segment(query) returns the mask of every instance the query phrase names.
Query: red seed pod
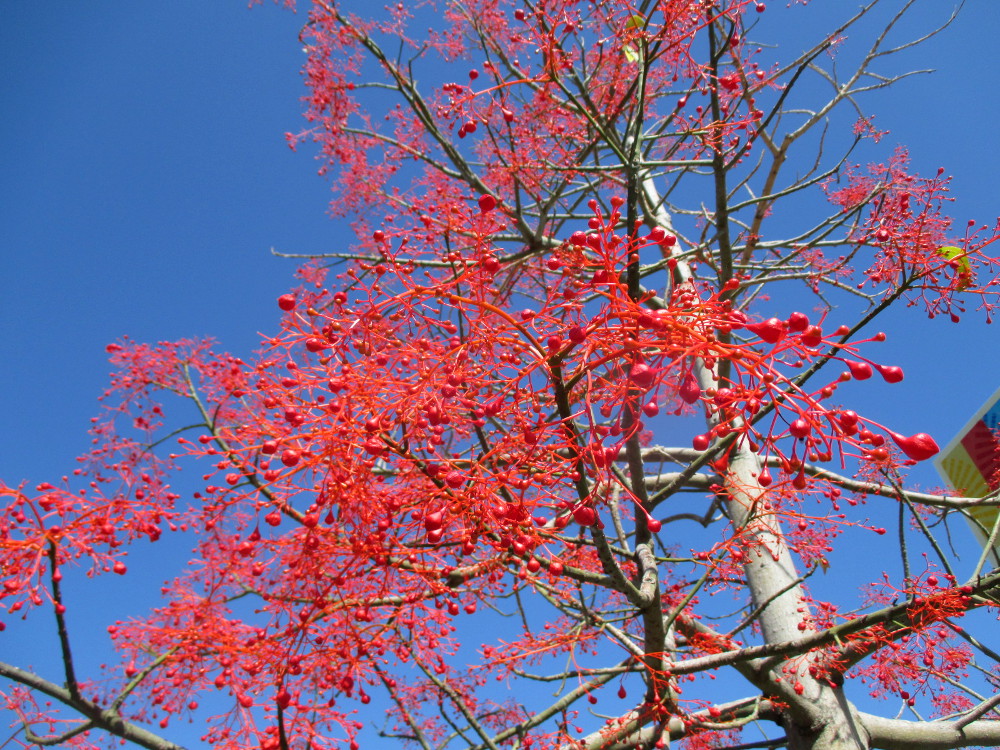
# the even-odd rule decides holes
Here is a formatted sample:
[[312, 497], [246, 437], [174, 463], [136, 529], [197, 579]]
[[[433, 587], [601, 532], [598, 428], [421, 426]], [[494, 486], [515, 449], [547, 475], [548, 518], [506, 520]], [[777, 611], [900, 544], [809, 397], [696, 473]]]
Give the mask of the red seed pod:
[[483, 214], [487, 213], [495, 209], [497, 204], [496, 199], [491, 194], [484, 194], [478, 198], [478, 203], [480, 210]]
[[290, 311], [296, 307], [296, 297], [292, 294], [286, 294], [278, 297], [278, 305], [281, 310], [286, 311]]
[[287, 449], [282, 452], [280, 459], [285, 466], [292, 467], [298, 464], [300, 457], [299, 452], [293, 449]]

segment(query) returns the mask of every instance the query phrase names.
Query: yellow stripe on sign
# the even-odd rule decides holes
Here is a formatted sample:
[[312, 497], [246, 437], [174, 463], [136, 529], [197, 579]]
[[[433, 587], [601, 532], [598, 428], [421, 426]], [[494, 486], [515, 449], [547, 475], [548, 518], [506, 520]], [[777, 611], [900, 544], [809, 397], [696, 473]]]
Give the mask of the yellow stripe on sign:
[[968, 515], [973, 519], [970, 523], [983, 544], [987, 540], [1000, 513], [1000, 509], [995, 506], [981, 506], [967, 509]]
[[[990, 492], [989, 486], [962, 443], [956, 440], [946, 449], [946, 453], [936, 462], [939, 471], [958, 493], [966, 497], [983, 497]], [[985, 545], [1000, 514], [1000, 508], [993, 506], [968, 507], [966, 520], [980, 545]], [[993, 553], [1000, 564], [1000, 544], [994, 544]]]
[[957, 442], [941, 459], [939, 463], [939, 469], [956, 491], [967, 497], [982, 497], [989, 493], [990, 489], [986, 481], [962, 444]]
[[[972, 441], [972, 433], [982, 433], [983, 427], [991, 439], [997, 435], [997, 426], [1000, 421], [1000, 390], [997, 390], [975, 414], [935, 459], [935, 465], [938, 471], [959, 495], [967, 497], [983, 497], [990, 493], [989, 480], [994, 479], [991, 460], [984, 462], [985, 470], [992, 476], [984, 477], [961, 442], [965, 440]], [[1000, 507], [969, 507], [966, 519], [980, 544], [984, 545], [1000, 514]], [[991, 550], [996, 564], [1000, 566], [1000, 538]]]

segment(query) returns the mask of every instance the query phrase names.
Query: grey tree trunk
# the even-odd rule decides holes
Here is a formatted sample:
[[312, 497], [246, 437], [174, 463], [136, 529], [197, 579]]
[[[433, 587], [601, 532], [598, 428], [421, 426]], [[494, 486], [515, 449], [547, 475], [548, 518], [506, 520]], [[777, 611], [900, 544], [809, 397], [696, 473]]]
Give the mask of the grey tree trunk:
[[[754, 606], [761, 609], [758, 619], [766, 643], [777, 643], [794, 640], [811, 630], [811, 611], [800, 582], [800, 575], [784, 538], [780, 523], [769, 505], [767, 489], [760, 486], [758, 478], [761, 467], [758, 457], [741, 443], [732, 450], [726, 477], [726, 507], [735, 528], [744, 530], [745, 548], [749, 558], [744, 569]], [[761, 676], [762, 687], [770, 687], [781, 701], [791, 705], [783, 720], [792, 750], [863, 750], [869, 747], [868, 734], [842, 689], [833, 687], [826, 681], [813, 678], [808, 671], [816, 660], [811, 654], [791, 662], [787, 662]]]

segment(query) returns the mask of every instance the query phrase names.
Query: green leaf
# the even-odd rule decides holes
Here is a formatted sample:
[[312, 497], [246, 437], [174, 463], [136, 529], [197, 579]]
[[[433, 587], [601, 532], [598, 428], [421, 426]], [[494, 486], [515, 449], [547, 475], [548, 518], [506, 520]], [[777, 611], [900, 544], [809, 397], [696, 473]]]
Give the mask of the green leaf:
[[960, 248], [955, 246], [942, 246], [937, 252], [948, 261], [954, 268], [959, 278], [959, 282], [957, 286], [957, 290], [963, 290], [969, 286], [969, 279], [971, 276], [971, 267], [966, 252]]
[[[638, 34], [629, 34], [629, 32], [642, 32], [646, 26], [646, 19], [642, 16], [638, 14], [633, 14], [624, 22], [624, 29], [627, 36], [634, 37]], [[639, 62], [642, 58], [645, 45], [645, 41], [639, 36], [639, 46], [628, 44], [623, 45], [623, 52], [627, 60], [632, 63]]]
[[645, 28], [646, 21], [644, 17], [635, 13], [627, 19], [625, 23], [625, 29], [636, 29], [641, 30]]

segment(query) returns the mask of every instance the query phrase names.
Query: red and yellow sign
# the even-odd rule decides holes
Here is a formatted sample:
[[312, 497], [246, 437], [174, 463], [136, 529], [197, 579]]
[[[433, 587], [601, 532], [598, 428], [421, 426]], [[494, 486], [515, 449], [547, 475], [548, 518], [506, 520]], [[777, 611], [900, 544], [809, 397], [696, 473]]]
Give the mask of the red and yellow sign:
[[[997, 391], [935, 459], [935, 465], [942, 477], [960, 494], [967, 497], [983, 497], [1000, 486], [1000, 391]], [[994, 506], [969, 508], [970, 523], [981, 544], [985, 542], [1000, 514], [1000, 509]]]

